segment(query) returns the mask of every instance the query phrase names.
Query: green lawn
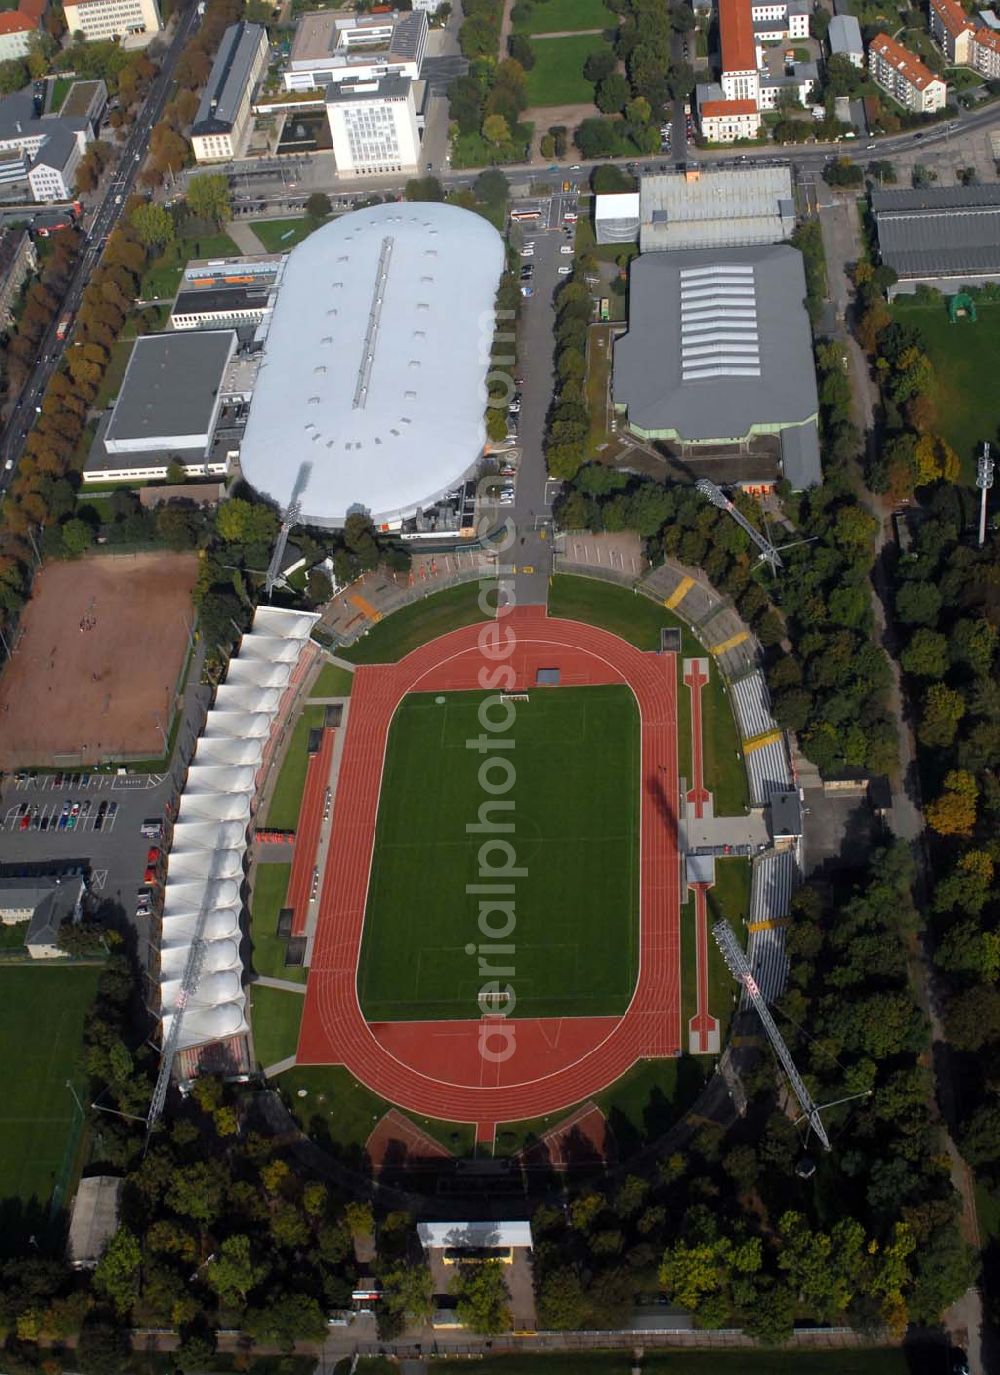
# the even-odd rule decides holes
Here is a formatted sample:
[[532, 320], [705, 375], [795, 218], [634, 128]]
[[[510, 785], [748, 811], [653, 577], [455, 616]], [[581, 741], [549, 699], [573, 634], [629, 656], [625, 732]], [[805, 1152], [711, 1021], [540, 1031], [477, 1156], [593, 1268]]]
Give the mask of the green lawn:
[[80, 1074], [81, 1038], [87, 1012], [93, 1000], [100, 971], [99, 966], [48, 966], [34, 962], [26, 965], [0, 967], [0, 1062], [4, 1066], [0, 1099], [0, 1197], [47, 1203], [59, 1176], [73, 1127], [80, 1121], [67, 1081], [74, 1081], [78, 1093], [85, 1093], [85, 1077]]
[[308, 217], [250, 221], [249, 226], [264, 247], [265, 251], [271, 253], [286, 252], [314, 232], [323, 223]]
[[29, 921], [0, 924], [0, 950], [22, 950], [30, 923]]
[[312, 698], [345, 697], [350, 695], [353, 684], [353, 673], [334, 664], [327, 664], [322, 669], [311, 691]]
[[150, 299], [172, 297], [177, 291], [184, 268], [191, 259], [237, 257], [242, 254], [238, 246], [227, 234], [219, 233], [178, 238], [157, 258], [149, 265], [143, 277], [140, 288], [140, 299]]
[[955, 450], [961, 460], [963, 480], [972, 485], [975, 475], [976, 459], [983, 440], [995, 443], [1000, 422], [1000, 388], [996, 385], [1000, 370], [1000, 302], [977, 302], [978, 319], [975, 324], [965, 320], [950, 324], [946, 301], [924, 306], [908, 296], [896, 300], [891, 308], [894, 319], [917, 326], [925, 339], [928, 354], [934, 366], [939, 417], [937, 429]]
[[530, 42], [536, 63], [526, 74], [526, 94], [529, 107], [594, 102], [594, 85], [584, 77], [583, 67], [588, 57], [595, 52], [608, 51], [607, 44], [598, 35], [576, 35], [557, 39], [535, 39]]
[[514, 32], [529, 35], [595, 29], [606, 29], [616, 26], [617, 19], [605, 6], [602, 0], [538, 0], [534, 5], [523, 7], [529, 10], [514, 26]]
[[299, 967], [286, 967], [284, 963], [286, 940], [276, 935], [278, 912], [284, 904], [291, 868], [291, 863], [257, 863], [251, 902], [252, 969], [258, 974], [304, 983], [306, 979], [306, 969]]
[[[291, 1110], [303, 1129], [320, 1142], [340, 1152], [358, 1153], [378, 1120], [392, 1105], [360, 1084], [344, 1066], [296, 1066], [277, 1077], [273, 1082], [286, 1096]], [[475, 1128], [470, 1124], [451, 1124], [409, 1113], [405, 1115], [458, 1156], [471, 1156], [475, 1148]]]
[[[451, 630], [493, 617], [484, 613], [479, 604], [481, 583], [477, 581], [453, 586], [406, 606], [381, 620], [364, 636], [351, 646], [335, 650], [338, 656], [356, 664], [395, 663], [417, 647]], [[486, 603], [493, 605], [495, 597], [492, 591]]]
[[[772, 1351], [752, 1349], [736, 1350], [693, 1351], [681, 1349], [644, 1352], [642, 1370], [662, 1370], [671, 1375], [907, 1375], [911, 1368], [903, 1348], [871, 1348], [857, 1350], [846, 1348], [833, 1351], [776, 1350]], [[634, 1368], [630, 1351], [563, 1354], [519, 1354], [486, 1358], [476, 1362], [475, 1370], [483, 1375], [628, 1375]], [[454, 1370], [454, 1360], [431, 1360], [429, 1370], [439, 1372]]]
[[251, 1019], [256, 1059], [265, 1068], [295, 1054], [304, 1002], [304, 995], [285, 990], [253, 984], [250, 988]]
[[[683, 683], [683, 657], [710, 656], [685, 623], [663, 605], [620, 585], [570, 574], [556, 574], [550, 582], [549, 614], [600, 626], [645, 651], [659, 648], [661, 627], [680, 628], [682, 648], [678, 661], [678, 768], [680, 776], [691, 779], [690, 693]], [[704, 756], [705, 785], [713, 792], [716, 815], [744, 815], [747, 809], [748, 793], [737, 728], [720, 673], [712, 660], [709, 686], [703, 690]]]
[[325, 709], [318, 705], [307, 705], [297, 720], [268, 809], [266, 825], [269, 829], [293, 830], [297, 827], [308, 762], [308, 743], [310, 731], [322, 726], [325, 718]]
[[[514, 864], [528, 872], [515, 878], [516, 972], [512, 977], [519, 1017], [623, 1013], [632, 992], [636, 973], [638, 892], [639, 722], [631, 691], [616, 686], [554, 689], [536, 693], [518, 708], [511, 729], [516, 778], [508, 798], [514, 802]], [[412, 694], [398, 708], [388, 743], [358, 979], [361, 1006], [368, 1020], [478, 1016], [477, 994], [484, 981], [475, 958], [478, 901], [466, 887], [482, 881], [481, 865], [499, 866], [501, 855], [478, 859], [483, 837], [464, 833], [489, 797], [480, 781], [480, 756], [464, 743], [482, 733], [477, 713], [486, 693]], [[496, 929], [504, 919], [495, 908], [487, 919]]]
[[104, 409], [117, 397], [132, 350], [133, 344], [132, 340], [114, 343], [111, 348], [109, 364], [97, 392], [94, 402], [95, 409]]

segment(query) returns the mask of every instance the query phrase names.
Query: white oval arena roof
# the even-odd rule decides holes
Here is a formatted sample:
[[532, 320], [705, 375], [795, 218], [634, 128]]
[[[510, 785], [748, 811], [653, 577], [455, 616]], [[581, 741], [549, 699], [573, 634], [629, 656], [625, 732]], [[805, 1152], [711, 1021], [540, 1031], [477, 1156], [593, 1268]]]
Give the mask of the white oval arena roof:
[[495, 295], [504, 263], [503, 239], [487, 221], [472, 212], [443, 204], [398, 202], [349, 213], [321, 228], [291, 252], [278, 294], [241, 449], [241, 471], [253, 486], [285, 507], [296, 494], [305, 520], [328, 525], [340, 524], [351, 510], [366, 509], [378, 524], [405, 517], [449, 491], [476, 463], [484, 442], [485, 381], [493, 332]]

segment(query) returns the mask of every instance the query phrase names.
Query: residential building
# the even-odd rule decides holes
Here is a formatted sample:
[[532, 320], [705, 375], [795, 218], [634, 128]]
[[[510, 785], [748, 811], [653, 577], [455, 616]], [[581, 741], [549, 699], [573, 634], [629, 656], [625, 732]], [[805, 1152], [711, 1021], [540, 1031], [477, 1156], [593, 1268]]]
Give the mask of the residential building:
[[791, 39], [806, 39], [809, 35], [809, 18], [811, 6], [808, 0], [778, 0], [778, 3], [751, 3], [751, 18], [755, 40], [759, 42], [785, 41]]
[[699, 100], [698, 105], [699, 126], [704, 140], [714, 143], [729, 143], [742, 139], [754, 139], [759, 135], [761, 118], [756, 101], [751, 99], [725, 100]]
[[788, 167], [748, 167], [722, 169], [689, 169], [685, 172], [643, 176], [640, 183], [639, 240], [642, 253], [676, 249], [717, 248], [773, 243], [789, 238], [795, 227], [795, 217], [791, 172]]
[[908, 109], [917, 113], [930, 113], [945, 107], [947, 96], [947, 86], [943, 80], [935, 76], [923, 62], [889, 35], [881, 33], [869, 45], [869, 71], [874, 81], [891, 96]]
[[156, 0], [64, 0], [64, 15], [71, 35], [82, 34], [85, 41], [149, 38], [161, 31], [163, 26]]
[[300, 18], [283, 79], [287, 91], [322, 90], [332, 83], [350, 79], [369, 81], [393, 74], [418, 80], [427, 42], [428, 24], [426, 13], [418, 11], [339, 16], [330, 10], [306, 13]]
[[412, 82], [407, 76], [389, 75], [374, 80], [347, 80], [329, 84], [326, 93], [326, 105], [337, 171], [342, 175], [358, 175], [404, 173], [415, 170], [418, 165], [420, 144]]
[[971, 64], [986, 80], [1000, 80], [1000, 32], [990, 27], [982, 27], [975, 32], [971, 45]]
[[786, 64], [780, 74], [762, 73], [759, 84], [758, 107], [761, 111], [778, 109], [779, 101], [783, 93], [790, 93], [800, 105], [806, 105], [818, 81], [818, 69], [816, 64], [811, 62], [793, 62]]
[[829, 51], [831, 56], [845, 56], [856, 68], [863, 69], [865, 59], [863, 42], [859, 22], [854, 15], [835, 15], [830, 22], [828, 32]]
[[758, 60], [749, 0], [720, 0], [718, 7], [721, 56], [720, 82], [724, 100], [750, 100], [756, 103], [759, 95]]
[[0, 61], [17, 60], [28, 55], [30, 35], [38, 32], [38, 23], [29, 16], [17, 10], [0, 13]]
[[892, 295], [912, 293], [921, 282], [952, 293], [964, 285], [980, 285], [1000, 280], [1000, 187], [996, 183], [971, 186], [937, 186], [919, 189], [889, 189], [872, 192], [872, 207], [882, 262], [895, 270], [899, 279], [891, 290]]
[[24, 229], [4, 230], [0, 239], [0, 329], [9, 330], [13, 323], [13, 310], [24, 282], [28, 275], [38, 269], [34, 243], [30, 234]]
[[929, 18], [931, 35], [951, 65], [971, 65], [971, 45], [976, 26], [958, 0], [929, 0]]
[[191, 130], [191, 142], [197, 163], [222, 161], [244, 156], [252, 126], [252, 98], [258, 83], [266, 71], [269, 58], [269, 46], [265, 26], [241, 21], [227, 28], [222, 39]]
[[69, 200], [75, 192], [75, 172], [83, 154], [83, 147], [72, 131], [64, 126], [57, 126], [45, 140], [40, 150], [33, 159], [28, 174], [28, 180], [34, 200], [38, 202]]

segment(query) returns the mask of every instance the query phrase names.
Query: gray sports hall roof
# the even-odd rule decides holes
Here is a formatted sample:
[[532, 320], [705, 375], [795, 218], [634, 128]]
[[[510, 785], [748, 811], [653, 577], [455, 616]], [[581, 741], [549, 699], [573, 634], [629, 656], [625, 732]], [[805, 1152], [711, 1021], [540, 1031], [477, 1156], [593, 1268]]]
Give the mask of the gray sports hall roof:
[[[640, 181], [640, 245], [642, 253], [671, 249], [708, 249], [720, 246], [776, 242], [788, 237], [794, 229], [795, 217], [790, 168], [784, 167], [746, 168], [703, 171], [694, 176], [678, 173], [646, 175]], [[702, 99], [712, 98], [702, 92]]]
[[448, 492], [477, 462], [484, 440], [485, 379], [493, 330], [495, 295], [505, 258], [501, 236], [483, 217], [449, 205], [400, 202], [352, 212], [329, 223], [292, 250], [278, 294], [241, 451], [241, 468], [248, 482], [286, 507], [295, 492], [304, 517], [321, 524], [339, 525], [350, 511], [365, 508], [376, 522], [388, 523], [409, 515]]
[[932, 278], [1000, 272], [1000, 186], [993, 184], [966, 187], [937, 187], [909, 190], [903, 189], [872, 192], [872, 199], [882, 260], [902, 277]]
[[818, 408], [810, 327], [804, 307], [805, 281], [801, 253], [785, 244], [644, 254], [631, 264], [629, 329], [614, 346], [613, 392], [615, 404], [627, 406], [629, 424], [642, 432], [674, 435], [683, 442], [702, 443], [747, 437], [754, 429], [773, 431], [787, 425], [800, 425], [815, 417]]
[[106, 434], [107, 445], [118, 444], [130, 450], [154, 449], [175, 444], [187, 447], [207, 447], [225, 368], [235, 348], [236, 334], [231, 330], [154, 334], [136, 340]]

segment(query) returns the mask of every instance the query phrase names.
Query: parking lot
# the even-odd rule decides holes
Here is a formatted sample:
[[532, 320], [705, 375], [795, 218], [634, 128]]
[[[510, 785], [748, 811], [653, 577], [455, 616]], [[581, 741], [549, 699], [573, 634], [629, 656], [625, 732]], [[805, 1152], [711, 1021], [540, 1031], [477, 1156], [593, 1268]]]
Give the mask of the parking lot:
[[68, 797], [63, 800], [57, 799], [34, 803], [22, 802], [8, 807], [2, 819], [3, 830], [23, 832], [32, 831], [68, 833], [75, 831], [113, 831], [117, 821], [119, 806], [117, 800], [90, 798]]

